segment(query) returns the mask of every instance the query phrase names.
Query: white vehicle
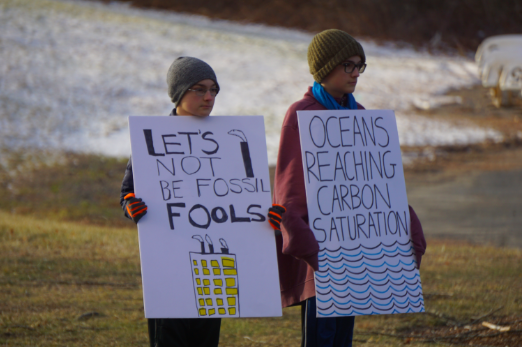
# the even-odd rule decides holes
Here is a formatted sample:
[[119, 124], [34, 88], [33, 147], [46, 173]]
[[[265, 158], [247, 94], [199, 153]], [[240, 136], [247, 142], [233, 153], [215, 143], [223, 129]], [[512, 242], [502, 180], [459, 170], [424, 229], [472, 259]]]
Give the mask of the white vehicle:
[[491, 94], [493, 98], [493, 103], [498, 107], [511, 105], [513, 97], [522, 91], [522, 35], [502, 35], [488, 38], [481, 43], [476, 53], [475, 60], [478, 65], [480, 78], [484, 87], [491, 89]]
[[517, 48], [522, 49], [522, 34], [511, 34], [509, 35], [505, 35], [493, 36], [486, 39], [480, 44], [477, 50], [475, 57], [475, 61], [479, 66], [483, 65], [482, 61], [487, 58], [488, 55], [494, 52], [501, 51], [511, 48]]
[[501, 90], [521, 90], [520, 81], [520, 73], [519, 71], [522, 67], [522, 49], [518, 51], [513, 51], [497, 52], [502, 54], [497, 54], [490, 56], [479, 71], [483, 86], [487, 88], [494, 88], [498, 86]]

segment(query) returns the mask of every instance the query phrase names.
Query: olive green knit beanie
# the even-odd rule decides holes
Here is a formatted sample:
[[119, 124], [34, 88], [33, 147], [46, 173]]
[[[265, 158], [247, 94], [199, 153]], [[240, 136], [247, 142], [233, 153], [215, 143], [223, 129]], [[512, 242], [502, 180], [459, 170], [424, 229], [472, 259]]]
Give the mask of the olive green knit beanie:
[[313, 38], [308, 48], [308, 61], [310, 72], [313, 76], [315, 81], [319, 83], [338, 65], [346, 59], [356, 55], [360, 56], [364, 64], [366, 59], [363, 48], [354, 38], [345, 32], [337, 29], [329, 29], [316, 34]]

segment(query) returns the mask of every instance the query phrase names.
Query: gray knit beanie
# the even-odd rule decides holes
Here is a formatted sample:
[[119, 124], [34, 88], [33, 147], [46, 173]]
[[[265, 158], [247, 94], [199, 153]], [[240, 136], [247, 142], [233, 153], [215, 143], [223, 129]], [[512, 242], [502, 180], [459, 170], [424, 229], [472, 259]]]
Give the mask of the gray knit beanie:
[[356, 55], [360, 56], [363, 63], [366, 59], [364, 51], [360, 43], [347, 33], [337, 29], [330, 29], [319, 33], [314, 36], [308, 48], [308, 61], [310, 72], [313, 76], [315, 80], [319, 83], [338, 65], [345, 60]]
[[177, 104], [181, 99], [187, 90], [199, 82], [206, 79], [210, 79], [214, 81], [219, 90], [219, 85], [216, 76], [212, 68], [208, 64], [201, 60], [193, 57], [178, 57], [171, 65], [168, 71], [167, 76], [168, 94], [174, 104]]

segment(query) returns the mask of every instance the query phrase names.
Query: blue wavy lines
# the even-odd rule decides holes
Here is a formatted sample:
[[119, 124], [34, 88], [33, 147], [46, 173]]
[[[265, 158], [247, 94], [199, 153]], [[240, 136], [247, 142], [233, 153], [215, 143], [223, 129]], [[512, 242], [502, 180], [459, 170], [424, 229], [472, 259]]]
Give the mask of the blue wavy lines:
[[396, 297], [400, 297], [402, 298], [408, 296], [416, 298], [421, 296], [422, 292], [418, 291], [416, 295], [412, 294], [413, 293], [408, 290], [405, 291], [404, 294], [400, 295], [396, 293], [392, 293], [387, 297], [381, 297], [377, 295], [372, 292], [369, 292], [367, 296], [363, 298], [359, 298], [354, 295], [351, 293], [349, 293], [343, 296], [339, 295], [335, 292], [331, 290], [327, 292], [322, 293], [324, 292], [317, 291], [318, 296], [325, 296], [329, 294], [331, 294], [336, 297], [342, 299], [343, 299], [347, 298], [351, 296], [354, 300], [366, 300], [371, 297], [370, 296], [380, 300], [388, 300], [392, 298], [393, 296]]
[[412, 272], [416, 270], [416, 266], [413, 267], [409, 269], [405, 268], [401, 268], [396, 270], [389, 269], [385, 269], [382, 271], [374, 271], [371, 269], [367, 268], [363, 269], [359, 272], [353, 272], [346, 268], [342, 271], [338, 272], [333, 271], [332, 269], [328, 269], [316, 271], [316, 276], [318, 272], [319, 273], [332, 273], [336, 275], [341, 275], [345, 273], [349, 273], [353, 275], [359, 275], [368, 272], [374, 274], [383, 274], [387, 272], [391, 272], [397, 274], [403, 272]]
[[[320, 289], [326, 289], [329, 287], [335, 291], [335, 292], [340, 293], [346, 292], [349, 290], [354, 293], [361, 294], [366, 292], [370, 289], [377, 293], [383, 294], [389, 291], [390, 290], [392, 290], [396, 292], [400, 292], [406, 289], [413, 290], [411, 291], [415, 291], [418, 289], [422, 289], [420, 284], [417, 287], [413, 288], [407, 285], [403, 288], [402, 289], [398, 289], [393, 287], [389, 287], [389, 288], [383, 291], [380, 291], [374, 288], [372, 287], [374, 286], [369, 285], [367, 289], [360, 291], [356, 291], [355, 289], [347, 287], [342, 290], [339, 290], [332, 287], [330, 285]], [[413, 284], [416, 284], [421, 282], [419, 281], [418, 281]]]
[[[334, 314], [341, 315], [352, 315], [355, 313], [360, 315], [367, 314], [363, 312], [372, 308], [376, 310], [376, 311], [371, 310], [372, 314], [378, 314], [399, 313], [404, 312], [408, 308], [423, 309], [424, 305], [424, 301], [419, 299], [414, 302], [410, 301], [404, 306], [400, 306], [393, 302], [390, 308], [384, 309], [377, 307], [372, 303], [366, 307], [356, 307], [350, 306], [349, 308], [345, 308], [339, 307], [333, 303], [329, 306], [323, 308], [318, 305], [318, 314], [325, 316], [329, 316]], [[326, 310], [327, 311], [333, 307], [335, 307], [334, 311], [326, 314]], [[419, 312], [417, 311], [411, 311], [414, 312]]]
[[[326, 283], [331, 280], [332, 282], [339, 281], [343, 281], [349, 279], [356, 281], [361, 281], [367, 278], [371, 279], [371, 280], [376, 282], [380, 282], [384, 281], [389, 278], [389, 279], [397, 281], [404, 278], [408, 280], [412, 280], [417, 277], [421, 276], [416, 272], [412, 277], [408, 277], [404, 274], [398, 277], [394, 277], [389, 274], [385, 274], [387, 275], [381, 279], [374, 278], [367, 272], [362, 278], [353, 277], [346, 275], [342, 278], [337, 278], [333, 276], [329, 271], [324, 275], [320, 275], [319, 273], [315, 273], [316, 281], [320, 283]], [[320, 279], [325, 279], [327, 278], [331, 278], [325, 281], [321, 281]], [[349, 282], [354, 284], [356, 282]]]
[[415, 264], [415, 260], [412, 260], [411, 263], [406, 263], [401, 260], [398, 261], [400, 262], [396, 265], [392, 265], [386, 262], [383, 262], [385, 263], [379, 265], [375, 265], [369, 264], [365, 262], [357, 266], [352, 266], [345, 264], [340, 265], [342, 266], [337, 267], [333, 266], [330, 264], [323, 264], [319, 265], [320, 268], [324, 268], [328, 267], [337, 270], [339, 270], [345, 267], [347, 267], [352, 269], [361, 268], [364, 264], [368, 267], [377, 268], [386, 265], [389, 267], [395, 268], [399, 266], [399, 264], [406, 265], [404, 266], [409, 266], [413, 264]]
[[342, 247], [332, 250], [324, 248], [319, 251], [319, 271], [315, 271], [315, 280], [318, 315], [326, 317], [335, 315], [339, 316], [420, 312], [424, 311], [424, 303], [420, 278], [414, 253], [413, 243], [409, 240], [402, 242], [396, 240], [390, 244], [380, 243], [372, 248], [361, 245], [350, 249]]
[[405, 243], [400, 243], [398, 240], [389, 245], [386, 245], [381, 242], [377, 245], [373, 247], [366, 247], [362, 244], [357, 247], [350, 249], [342, 247], [341, 246], [335, 250], [330, 250], [326, 248], [320, 249], [319, 253], [326, 251], [333, 253], [340, 251], [338, 250], [353, 251], [362, 248], [369, 250], [372, 250], [377, 248], [381, 246], [386, 247], [391, 247], [397, 244], [401, 245], [402, 246], [410, 245], [411, 244], [411, 240], [409, 240]]
[[[333, 286], [344, 286], [348, 284], [349, 283], [351, 283], [357, 286], [362, 286], [367, 285], [369, 282], [370, 284], [368, 288], [388, 286], [392, 285], [395, 286], [401, 286], [405, 284], [408, 285], [414, 285], [420, 283], [420, 279], [414, 282], [408, 282], [405, 280], [401, 283], [395, 283], [390, 280], [388, 280], [384, 283], [378, 284], [379, 283], [374, 283], [369, 280], [364, 283], [353, 283], [348, 280], [349, 281], [347, 281], [343, 283], [337, 283], [334, 281], [325, 286], [320, 286], [320, 285], [316, 283], [316, 288], [323, 289], [328, 289], [328, 287], [332, 288], [335, 291], [340, 291]], [[325, 283], [331, 282], [329, 281], [327, 282], [322, 282]]]
[[376, 258], [371, 258], [363, 255], [358, 259], [347, 259], [343, 257], [339, 259], [335, 260], [331, 260], [327, 258], [319, 259], [319, 262], [336, 263], [342, 262], [342, 261], [354, 263], [366, 259], [371, 261], [375, 261], [383, 259], [384, 257], [393, 258], [400, 256], [405, 257], [411, 257], [413, 253], [403, 254], [399, 252], [392, 255], [381, 253], [381, 256]]
[[402, 305], [406, 304], [408, 302], [415, 304], [421, 301], [423, 302], [423, 298], [419, 298], [416, 300], [410, 300], [410, 298], [406, 298], [403, 302], [400, 301], [394, 297], [392, 299], [387, 302], [382, 304], [377, 302], [372, 298], [370, 298], [364, 302], [359, 302], [350, 300], [346, 302], [340, 302], [333, 298], [330, 298], [326, 300], [320, 300], [318, 297], [317, 300], [318, 301], [322, 303], [326, 303], [330, 301], [333, 301], [336, 305], [335, 306], [339, 308], [337, 305], [344, 306], [342, 305], [347, 305], [351, 303], [352, 305], [349, 306], [349, 308], [356, 305], [365, 305], [371, 302], [373, 304], [382, 307], [387, 307], [393, 302], [397, 304]]
[[320, 311], [318, 313], [319, 315], [324, 316], [330, 316], [334, 314], [336, 314], [339, 316], [343, 316], [364, 315], [373, 315], [388, 314], [409, 313], [413, 313], [424, 312], [425, 310], [424, 305], [417, 310], [413, 310], [410, 306], [406, 312], [402, 312], [395, 309], [391, 312], [384, 312], [380, 311], [376, 312], [372, 310], [371, 312], [361, 312], [354, 310], [353, 311], [349, 313], [341, 312], [334, 311], [330, 313], [324, 313]]
[[323, 261], [327, 259], [334, 259], [338, 258], [342, 256], [349, 257], [356, 257], [362, 254], [368, 256], [373, 256], [380, 255], [382, 252], [391, 253], [401, 252], [411, 254], [411, 252], [415, 248], [411, 247], [407, 249], [403, 249], [397, 246], [395, 249], [391, 250], [382, 249], [380, 252], [374, 253], [368, 253], [361, 250], [356, 254], [348, 254], [344, 252], [339, 253], [337, 256], [332, 255], [326, 252], [328, 252], [335, 253], [330, 251], [329, 251], [322, 253], [321, 251], [319, 254], [320, 261]]

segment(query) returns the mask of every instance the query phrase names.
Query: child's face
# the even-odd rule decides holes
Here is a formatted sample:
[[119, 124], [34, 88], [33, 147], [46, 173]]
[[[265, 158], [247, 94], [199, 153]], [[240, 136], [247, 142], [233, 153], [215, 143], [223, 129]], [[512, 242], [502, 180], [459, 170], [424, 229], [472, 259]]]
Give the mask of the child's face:
[[[181, 116], [195, 116], [204, 117], [209, 116], [213, 108], [215, 97], [211, 92], [216, 92], [217, 87], [214, 81], [210, 79], [205, 79], [192, 86], [184, 95], [181, 100], [177, 105], [176, 109], [176, 113]], [[200, 97], [201, 92], [205, 94]]]
[[324, 79], [321, 84], [329, 94], [336, 98], [342, 98], [344, 94], [351, 93], [355, 91], [357, 80], [360, 74], [359, 69], [355, 68], [351, 73], [346, 73], [344, 65], [341, 64], [349, 62], [356, 64], [361, 63], [361, 57], [357, 56], [352, 56], [344, 61], [333, 69]]

